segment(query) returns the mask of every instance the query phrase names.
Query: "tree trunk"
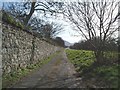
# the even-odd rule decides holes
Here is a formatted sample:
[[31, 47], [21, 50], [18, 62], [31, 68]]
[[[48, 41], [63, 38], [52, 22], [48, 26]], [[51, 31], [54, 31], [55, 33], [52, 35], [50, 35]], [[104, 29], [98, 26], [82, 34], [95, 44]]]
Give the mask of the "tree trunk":
[[98, 66], [103, 64], [104, 62], [104, 55], [102, 50], [97, 50], [99, 51], [94, 51], [96, 60], [95, 62], [96, 66], [97, 64]]
[[27, 25], [29, 21], [35, 10], [35, 6], [36, 2], [31, 2], [31, 7], [30, 12], [26, 17], [24, 21], [24, 24]]

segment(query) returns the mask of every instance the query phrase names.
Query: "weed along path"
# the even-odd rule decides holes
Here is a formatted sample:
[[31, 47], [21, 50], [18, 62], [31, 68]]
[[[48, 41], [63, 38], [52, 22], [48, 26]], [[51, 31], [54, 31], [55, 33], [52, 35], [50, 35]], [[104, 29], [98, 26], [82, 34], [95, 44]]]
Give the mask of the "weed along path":
[[49, 63], [45, 65], [27, 77], [24, 78], [10, 88], [64, 88], [62, 87], [71, 88], [75, 88], [80, 86], [80, 82], [81, 78], [78, 78], [75, 76], [76, 72], [74, 67], [69, 61], [66, 56], [66, 54], [64, 50], [61, 51], [61, 52], [54, 57], [52, 59]]

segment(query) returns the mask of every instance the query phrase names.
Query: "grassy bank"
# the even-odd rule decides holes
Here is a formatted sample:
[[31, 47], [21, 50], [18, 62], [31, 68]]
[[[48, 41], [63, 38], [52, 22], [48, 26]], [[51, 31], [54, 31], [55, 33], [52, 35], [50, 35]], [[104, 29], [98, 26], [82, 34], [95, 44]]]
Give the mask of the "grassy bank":
[[61, 52], [59, 51], [57, 51], [57, 52], [44, 59], [40, 60], [38, 63], [34, 64], [31, 65], [27, 67], [14, 72], [6, 75], [2, 76], [2, 85], [3, 83], [2, 87], [8, 87], [14, 84], [22, 78], [28, 75], [41, 67], [46, 64], [55, 56]]
[[[119, 76], [118, 69], [120, 69], [120, 66], [116, 63], [110, 64], [109, 66], [109, 62], [113, 60], [117, 59], [117, 54], [115, 53], [116, 54], [112, 54], [109, 52], [110, 53], [105, 53], [108, 59], [104, 62], [108, 62], [108, 65], [104, 65], [97, 67], [97, 66], [93, 68], [91, 69], [93, 70], [88, 71], [87, 70], [89, 67], [90, 69], [95, 60], [95, 57], [92, 51], [80, 50], [73, 50], [67, 49], [66, 52], [68, 57], [71, 62], [72, 63], [73, 63], [75, 67], [77, 72], [79, 72], [80, 76], [81, 74], [84, 79], [85, 83], [89, 84], [94, 84], [96, 86], [101, 87], [105, 87], [110, 88], [108, 87], [117, 88], [118, 86], [118, 78]], [[86, 70], [87, 72], [83, 72]], [[91, 86], [93, 85], [89, 85]]]

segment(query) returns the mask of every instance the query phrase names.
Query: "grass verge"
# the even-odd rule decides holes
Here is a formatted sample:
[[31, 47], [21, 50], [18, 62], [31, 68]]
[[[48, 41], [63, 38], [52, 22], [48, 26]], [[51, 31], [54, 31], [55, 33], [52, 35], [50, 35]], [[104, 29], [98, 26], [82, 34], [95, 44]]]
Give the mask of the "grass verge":
[[76, 68], [76, 70], [82, 73], [83, 70], [91, 66], [92, 64], [95, 60], [95, 58], [92, 51], [78, 50], [71, 50], [67, 49], [66, 52], [67, 55], [69, 59], [74, 65]]
[[[120, 76], [118, 72], [119, 68], [120, 70], [120, 65], [114, 63], [109, 65], [105, 66], [107, 65], [103, 65], [98, 67], [97, 66], [93, 68], [92, 69], [93, 70], [89, 70], [89, 68], [91, 68], [93, 63], [94, 63], [95, 59], [95, 57], [92, 51], [80, 50], [76, 50], [66, 49], [66, 52], [67, 56], [71, 62], [72, 63], [73, 63], [75, 67], [77, 72], [79, 72], [80, 76], [82, 75], [82, 76], [87, 83], [89, 82], [89, 84], [94, 84], [94, 85], [99, 87], [114, 88], [118, 88], [119, 84], [118, 86], [119, 79], [118, 77]], [[107, 60], [108, 64], [109, 64], [109, 62], [115, 59], [116, 59], [117, 56], [115, 52], [115, 55], [112, 54], [113, 57], [116, 57], [114, 58], [109, 59], [111, 60]], [[112, 55], [108, 53], [107, 53], [106, 53], [108, 58]], [[88, 72], [83, 72], [86, 71]]]
[[4, 88], [9, 87], [17, 82], [22, 78], [28, 75], [34, 71], [41, 67], [49, 62], [50, 62], [51, 59], [55, 56], [61, 52], [59, 51], [57, 51], [57, 52], [44, 59], [40, 60], [38, 63], [34, 64], [32, 64], [28, 66], [27, 67], [14, 72], [6, 75], [2, 76], [2, 87]]

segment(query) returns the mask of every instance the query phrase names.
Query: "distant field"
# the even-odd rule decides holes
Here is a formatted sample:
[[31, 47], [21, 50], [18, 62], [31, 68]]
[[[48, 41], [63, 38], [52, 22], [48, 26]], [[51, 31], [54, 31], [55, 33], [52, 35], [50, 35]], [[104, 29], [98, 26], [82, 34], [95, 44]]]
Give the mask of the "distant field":
[[[118, 87], [118, 75], [119, 77], [118, 71], [118, 67], [120, 70], [120, 66], [116, 63], [114, 64], [110, 65], [112, 64], [105, 66], [107, 65], [102, 65], [104, 66], [94, 68], [94, 70], [92, 70], [91, 74], [87, 74], [92, 76], [89, 77], [88, 75], [89, 79], [90, 77], [94, 77], [98, 79], [95, 79], [99, 81], [97, 82], [101, 81], [99, 82], [101, 83], [105, 86], [103, 83], [104, 81], [108, 87]], [[92, 51], [80, 50], [78, 50], [66, 49], [66, 53], [68, 57], [71, 62], [72, 63], [73, 63], [76, 69], [76, 71], [78, 71], [81, 75], [83, 72], [83, 71], [91, 67], [92, 63], [94, 63], [95, 59], [95, 57]], [[107, 60], [107, 62], [109, 62], [113, 60], [118, 59], [118, 53], [114, 52], [105, 52], [104, 55], [106, 56]]]
[[92, 51], [78, 50], [71, 50], [67, 49], [66, 52], [69, 59], [75, 66], [77, 71], [83, 72], [82, 71], [82, 70], [89, 67], [95, 60], [95, 58]]

